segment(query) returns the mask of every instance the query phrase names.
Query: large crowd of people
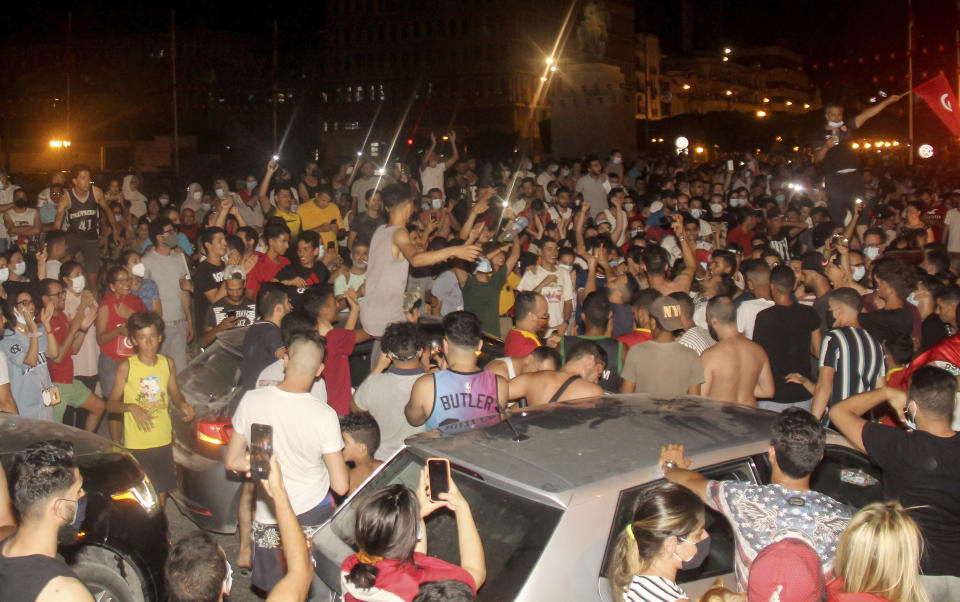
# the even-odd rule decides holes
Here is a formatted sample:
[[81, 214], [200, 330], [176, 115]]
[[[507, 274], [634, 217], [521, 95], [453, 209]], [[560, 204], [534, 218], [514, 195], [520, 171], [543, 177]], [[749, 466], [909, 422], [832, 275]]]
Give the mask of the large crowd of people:
[[[262, 171], [188, 185], [182, 201], [174, 190], [144, 190], [134, 173], [96, 187], [90, 167], [53, 173], [45, 190], [27, 190], [0, 172], [0, 297], [3, 303], [0, 373], [0, 410], [102, 431], [131, 449], [162, 497], [175, 488], [171, 421], [192, 421], [194, 412], [178, 388], [177, 372], [225, 332], [244, 327], [240, 401], [226, 459], [228, 469], [250, 471], [251, 424], [272, 424], [278, 479], [243, 489], [239, 566], [252, 568], [252, 583], [262, 591], [301, 592], [296, 522], [309, 532], [413, 433], [530, 406], [614, 393], [691, 394], [779, 412], [770, 446], [772, 485], [710, 481], [690, 469], [681, 445], [665, 447], [662, 464], [668, 484], [645, 495], [617, 543], [608, 575], [616, 596], [629, 600], [684, 600], [675, 575], [705, 556], [704, 506], [725, 514], [735, 529], [737, 591], [770, 591], [750, 567], [810, 559], [831, 599], [960, 600], [960, 458], [954, 409], [960, 363], [960, 177], [949, 172], [918, 172], [890, 162], [861, 165], [847, 143], [848, 135], [877, 111], [844, 122], [838, 107], [829, 106], [824, 134], [807, 162], [783, 155], [735, 155], [717, 162], [693, 162], [686, 155], [639, 155], [629, 164], [616, 149], [605, 157], [488, 162], [459, 152], [455, 132], [432, 144], [417, 163], [362, 158], [291, 168], [273, 158]], [[387, 591], [406, 600], [423, 595], [421, 584], [453, 593], [459, 580], [475, 593], [485, 578], [482, 547], [467, 504], [454, 485], [441, 503], [431, 498], [420, 489], [390, 488], [368, 498], [357, 515], [359, 553], [344, 562], [342, 581], [348, 599], [366, 599]], [[852, 511], [808, 484], [821, 459], [826, 426], [836, 428], [883, 469], [887, 503]], [[167, 577], [214, 593], [208, 596], [171, 586], [174, 599], [213, 599], [229, 590], [223, 571], [184, 577], [205, 563], [221, 568], [222, 549], [199, 535], [175, 547]], [[442, 505], [454, 510], [460, 532], [461, 567], [427, 559], [421, 519]], [[357, 344], [373, 340], [369, 375], [354, 389], [350, 358]], [[479, 352], [490, 337], [503, 340], [503, 356], [481, 367]], [[443, 340], [427, 341], [418, 322], [441, 321]], [[47, 519], [61, 521], [66, 497], [47, 504]], [[76, 487], [66, 474], [57, 476], [64, 492]], [[0, 552], [17, 555], [17, 536]]]

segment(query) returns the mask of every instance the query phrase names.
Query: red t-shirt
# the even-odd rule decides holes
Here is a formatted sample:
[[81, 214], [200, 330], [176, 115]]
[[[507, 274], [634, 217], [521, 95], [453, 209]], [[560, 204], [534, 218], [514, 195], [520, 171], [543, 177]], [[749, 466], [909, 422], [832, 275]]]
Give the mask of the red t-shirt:
[[457, 580], [466, 583], [475, 593], [477, 588], [471, 575], [460, 567], [440, 559], [415, 552], [413, 562], [409, 564], [390, 559], [382, 560], [375, 565], [379, 572], [373, 587], [368, 590], [363, 590], [362, 598], [354, 596], [352, 591], [360, 591], [345, 578], [358, 562], [356, 555], [352, 555], [345, 560], [341, 567], [341, 582], [344, 586], [344, 599], [348, 602], [358, 602], [375, 596], [378, 590], [392, 594], [405, 601], [409, 601], [416, 597], [422, 583], [439, 580]]
[[246, 285], [246, 289], [250, 291], [255, 299], [259, 290], [263, 283], [271, 281], [282, 268], [290, 264], [289, 259], [284, 256], [278, 256], [277, 262], [272, 261], [266, 254], [260, 254], [257, 262], [247, 276]]
[[509, 332], [504, 342], [504, 354], [508, 357], [520, 357], [525, 356], [542, 345], [537, 335], [516, 328], [512, 328]]
[[[68, 351], [61, 362], [57, 362], [49, 361], [49, 371], [52, 381], [56, 383], [68, 384], [72, 382], [74, 377], [74, 369], [72, 356]], [[52, 316], [50, 323], [51, 330], [61, 350], [69, 332], [70, 324], [70, 320], [64, 311]]]
[[726, 239], [728, 243], [733, 242], [742, 246], [743, 250], [743, 254], [745, 257], [750, 255], [753, 249], [752, 244], [753, 232], [745, 232], [742, 227], [738, 226], [729, 232]]
[[350, 402], [352, 394], [351, 385], [351, 376], [349, 362], [349, 355], [353, 352], [356, 340], [356, 331], [339, 328], [335, 328], [326, 334], [326, 345], [324, 357], [324, 366], [322, 374], [327, 394], [327, 404], [342, 416], [350, 413]]
[[[112, 292], [108, 292], [101, 301], [100, 307], [107, 306], [108, 316], [106, 331], [110, 331], [127, 322], [127, 318], [121, 317], [117, 311], [117, 307], [121, 304], [125, 305], [135, 312], [145, 312], [146, 308], [141, 300], [135, 295], [131, 293], [120, 299]], [[100, 346], [101, 352], [118, 362], [134, 355], [135, 351], [128, 336], [118, 335], [106, 343]]]
[[621, 342], [629, 348], [637, 344], [652, 340], [652, 332], [648, 329], [644, 329], [638, 328], [631, 332], [617, 337], [617, 341]]

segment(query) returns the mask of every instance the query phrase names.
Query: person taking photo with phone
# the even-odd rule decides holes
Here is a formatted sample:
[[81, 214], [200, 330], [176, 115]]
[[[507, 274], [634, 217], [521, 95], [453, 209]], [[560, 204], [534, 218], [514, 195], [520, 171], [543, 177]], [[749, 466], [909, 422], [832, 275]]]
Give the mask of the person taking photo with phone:
[[[429, 485], [428, 468], [421, 470], [416, 492], [401, 484], [392, 485], [370, 495], [357, 510], [354, 535], [358, 550], [341, 564], [341, 588], [347, 601], [381, 600], [395, 597], [410, 601], [418, 592], [421, 583], [449, 579], [465, 582], [475, 593], [483, 584], [487, 575], [482, 543], [468, 503], [452, 479], [448, 478], [449, 492], [433, 494]], [[440, 508], [447, 508], [455, 514], [458, 535], [460, 566], [427, 555], [428, 533], [424, 519]]]
[[[234, 432], [227, 447], [225, 463], [227, 470], [251, 473], [251, 456], [264, 453], [264, 445], [254, 446], [257, 442], [270, 443], [284, 469], [283, 482], [300, 525], [309, 531], [324, 523], [333, 513], [330, 491], [344, 496], [349, 488], [348, 469], [342, 455], [344, 445], [338, 417], [334, 410], [310, 393], [316, 379], [324, 369], [324, 339], [316, 332], [300, 332], [291, 337], [284, 362], [285, 370], [284, 380], [278, 384], [248, 391], [241, 400], [233, 416]], [[278, 527], [279, 516], [273, 503], [261, 496], [257, 501], [252, 531], [253, 547], [251, 583], [264, 591], [270, 591], [284, 576], [285, 571]], [[265, 427], [270, 427], [268, 439], [253, 437], [254, 427], [262, 433]]]

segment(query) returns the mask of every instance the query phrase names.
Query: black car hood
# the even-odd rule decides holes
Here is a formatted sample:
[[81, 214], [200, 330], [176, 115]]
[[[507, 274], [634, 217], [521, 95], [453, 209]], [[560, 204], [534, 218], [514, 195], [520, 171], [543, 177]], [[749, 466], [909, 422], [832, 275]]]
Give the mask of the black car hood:
[[32, 443], [52, 439], [58, 439], [70, 442], [73, 446], [75, 456], [80, 456], [110, 453], [125, 453], [124, 449], [103, 438], [88, 432], [61, 424], [53, 422], [0, 413], [0, 455], [19, 452]]

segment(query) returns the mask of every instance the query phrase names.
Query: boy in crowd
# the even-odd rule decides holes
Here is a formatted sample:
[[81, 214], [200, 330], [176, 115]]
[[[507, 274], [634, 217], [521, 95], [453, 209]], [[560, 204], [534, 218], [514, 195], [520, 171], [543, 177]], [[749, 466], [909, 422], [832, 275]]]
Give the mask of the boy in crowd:
[[375, 419], [367, 411], [362, 413], [350, 414], [340, 417], [340, 424], [342, 436], [344, 441], [343, 456], [344, 460], [352, 465], [349, 471], [349, 488], [348, 495], [355, 491], [383, 462], [373, 458], [380, 444], [380, 429]]
[[[171, 401], [178, 409], [184, 422], [188, 423], [194, 419], [194, 409], [187, 403], [178, 386], [174, 361], [158, 353], [164, 332], [164, 323], [161, 317], [151, 312], [136, 312], [127, 321], [127, 331], [137, 353], [118, 365], [113, 388], [108, 399], [107, 408], [111, 415], [110, 431], [114, 442], [124, 444], [136, 458], [158, 493], [161, 509], [165, 506], [168, 492], [176, 488], [172, 447], [172, 426], [169, 406]], [[122, 416], [122, 442], [120, 425], [114, 416]]]

